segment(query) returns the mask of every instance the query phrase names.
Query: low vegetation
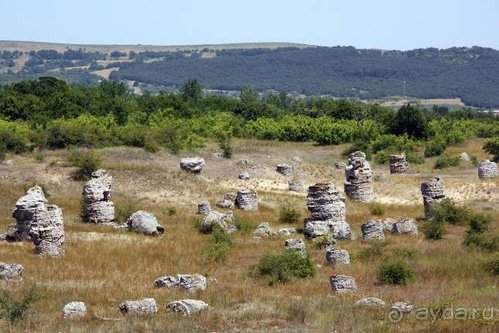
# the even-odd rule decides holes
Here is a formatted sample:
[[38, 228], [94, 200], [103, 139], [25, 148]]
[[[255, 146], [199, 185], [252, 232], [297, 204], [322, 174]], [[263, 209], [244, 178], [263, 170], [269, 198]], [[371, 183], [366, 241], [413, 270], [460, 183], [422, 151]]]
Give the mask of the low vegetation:
[[392, 262], [384, 263], [377, 268], [376, 273], [379, 284], [396, 285], [405, 285], [412, 281], [415, 277], [413, 269], [409, 265], [404, 262], [400, 261], [396, 261]]

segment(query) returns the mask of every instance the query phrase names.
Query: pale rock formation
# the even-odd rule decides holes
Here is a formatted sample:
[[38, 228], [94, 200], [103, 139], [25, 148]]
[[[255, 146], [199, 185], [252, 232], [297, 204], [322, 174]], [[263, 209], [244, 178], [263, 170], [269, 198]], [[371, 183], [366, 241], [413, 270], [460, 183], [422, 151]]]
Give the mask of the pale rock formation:
[[435, 202], [439, 202], [445, 199], [444, 188], [444, 182], [439, 177], [435, 177], [426, 182], [421, 184], [421, 191], [423, 199], [425, 214], [426, 219], [431, 218], [431, 205]]
[[198, 174], [202, 171], [203, 167], [204, 167], [205, 161], [203, 158], [197, 157], [189, 157], [185, 158], [182, 158], [180, 164], [180, 168], [183, 170]]
[[326, 250], [326, 259], [328, 263], [333, 264], [338, 264], [349, 265], [350, 263], [350, 256], [348, 251], [341, 249], [331, 248]]
[[305, 219], [304, 228], [304, 235], [308, 238], [313, 238], [326, 235], [328, 233], [332, 233], [334, 238], [338, 239], [351, 237], [350, 225], [346, 221], [346, 210], [344, 193], [337, 190], [333, 183], [320, 183], [309, 187], [307, 198], [307, 207], [311, 214], [311, 218]]
[[361, 231], [363, 240], [369, 241], [372, 240], [379, 240], [381, 241], [385, 240], [383, 224], [379, 221], [369, 221], [367, 222], [362, 224], [361, 227]]
[[139, 210], [131, 215], [126, 221], [125, 223], [127, 230], [132, 231], [146, 235], [153, 236], [158, 236], [163, 234], [165, 230], [164, 227], [159, 224], [156, 217], [152, 214], [145, 211]]
[[184, 315], [193, 315], [198, 313], [207, 308], [208, 308], [208, 304], [203, 301], [199, 300], [187, 299], [183, 299], [185, 300], [180, 300], [172, 302], [166, 305], [166, 309], [169, 311], [176, 312], [180, 313]]
[[257, 211], [258, 209], [258, 198], [256, 192], [248, 189], [242, 189], [238, 191], [235, 202], [235, 205], [242, 210], [247, 211]]
[[495, 178], [498, 174], [498, 168], [496, 163], [489, 160], [484, 160], [486, 161], [481, 161], [478, 166], [478, 175], [480, 179]]
[[330, 281], [331, 287], [333, 292], [340, 293], [351, 293], [356, 292], [357, 288], [357, 286], [354, 278], [350, 276], [344, 275], [333, 275], [330, 277]]
[[110, 201], [112, 182], [112, 177], [106, 170], [100, 169], [92, 173], [92, 177], [83, 187], [83, 208], [84, 218], [87, 222], [99, 224], [109, 224], [115, 221], [115, 208], [114, 203]]
[[62, 308], [63, 316], [66, 319], [77, 319], [85, 317], [87, 313], [87, 309], [85, 303], [77, 301], [73, 301], [68, 303]]
[[406, 156], [404, 155], [390, 155], [389, 158], [390, 168], [390, 172], [391, 174], [395, 174], [406, 173], [408, 170], [409, 163], [406, 160]]
[[154, 298], [145, 298], [145, 299], [133, 301], [126, 301], [120, 304], [119, 307], [120, 311], [124, 314], [139, 316], [151, 315], [155, 315], [158, 311], [156, 302]]
[[154, 281], [154, 286], [161, 288], [180, 288], [186, 291], [190, 292], [194, 292], [200, 290], [205, 290], [207, 286], [207, 280], [205, 276], [198, 274], [189, 275], [185, 274], [178, 274], [175, 276], [164, 276], [159, 278]]
[[345, 168], [345, 174], [346, 180], [344, 184], [344, 189], [347, 196], [354, 201], [367, 202], [374, 200], [373, 178], [372, 171], [369, 163], [366, 159], [365, 153], [358, 151], [352, 153], [349, 155], [348, 164]]

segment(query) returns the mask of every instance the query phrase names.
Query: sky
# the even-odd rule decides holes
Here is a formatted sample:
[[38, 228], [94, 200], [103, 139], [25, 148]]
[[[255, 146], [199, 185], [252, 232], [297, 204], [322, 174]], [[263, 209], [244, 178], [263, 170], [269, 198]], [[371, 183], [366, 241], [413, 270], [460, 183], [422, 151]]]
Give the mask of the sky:
[[347, 45], [362, 48], [393, 49], [403, 50], [429, 47], [446, 48], [456, 46], [481, 46], [499, 49], [499, 0], [286, 0], [176, 0], [19, 0], [0, 0], [0, 40], [13, 40], [87, 44], [126, 44], [179, 45], [231, 43], [248, 42], [290, 42], [326, 46]]

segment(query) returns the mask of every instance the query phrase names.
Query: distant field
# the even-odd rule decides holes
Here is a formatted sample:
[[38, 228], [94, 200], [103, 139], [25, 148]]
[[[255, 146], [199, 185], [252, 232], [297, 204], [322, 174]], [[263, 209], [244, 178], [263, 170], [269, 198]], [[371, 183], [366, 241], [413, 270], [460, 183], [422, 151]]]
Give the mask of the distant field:
[[149, 45], [117, 45], [79, 44], [51, 43], [23, 41], [10, 41], [0, 40], [0, 50], [5, 50], [12, 51], [16, 50], [21, 51], [35, 51], [52, 49], [62, 52], [68, 49], [83, 49], [89, 52], [111, 53], [113, 51], [128, 52], [133, 51], [137, 52], [152, 51], [156, 52], [167, 51], [201, 50], [205, 48], [217, 50], [224, 49], [240, 49], [263, 48], [273, 49], [281, 47], [295, 47], [300, 48], [315, 47], [310, 45], [294, 43], [241, 43], [219, 44], [187, 45], [173, 45], [169, 46]]

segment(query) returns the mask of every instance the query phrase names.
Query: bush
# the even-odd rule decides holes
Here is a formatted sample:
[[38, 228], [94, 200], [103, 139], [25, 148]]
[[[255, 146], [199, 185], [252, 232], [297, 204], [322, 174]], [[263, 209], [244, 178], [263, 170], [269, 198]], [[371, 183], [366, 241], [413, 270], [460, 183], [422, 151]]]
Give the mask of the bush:
[[243, 233], [248, 233], [253, 232], [256, 228], [256, 223], [248, 220], [237, 218], [235, 220], [235, 225], [238, 230]]
[[499, 253], [495, 253], [493, 256], [485, 261], [482, 266], [485, 271], [492, 274], [497, 275], [499, 275]]
[[423, 164], [425, 161], [423, 157], [414, 152], [410, 151], [406, 152], [406, 159], [409, 163], [416, 164]]
[[6, 290], [2, 290], [0, 297], [0, 319], [7, 321], [10, 324], [17, 322], [26, 317], [27, 313], [30, 311], [32, 304], [41, 299], [41, 297], [33, 286], [22, 298], [18, 299], [14, 298], [10, 292]]
[[249, 268], [254, 275], [267, 277], [267, 281], [269, 285], [273, 285], [277, 283], [285, 283], [297, 278], [305, 278], [314, 276], [316, 273], [316, 268], [309, 256], [303, 256], [295, 251], [289, 251], [285, 250], [279, 254], [265, 254], [258, 263]]
[[6, 152], [20, 153], [25, 152], [30, 150], [32, 146], [30, 140], [34, 135], [33, 131], [29, 128], [26, 124], [18, 122], [8, 122], [0, 119], [0, 160], [4, 160]]
[[427, 239], [438, 240], [442, 238], [445, 232], [444, 228], [444, 224], [433, 220], [430, 220], [426, 221], [423, 227], [423, 232], [425, 236]]
[[118, 204], [116, 205], [115, 214], [115, 222], [119, 224], [125, 223], [126, 220], [134, 213], [138, 210], [137, 205], [131, 200], [127, 200], [122, 204]]
[[382, 204], [378, 203], [374, 203], [370, 205], [370, 210], [371, 214], [375, 215], [380, 216], [385, 214], [385, 208]]
[[74, 166], [79, 168], [73, 172], [72, 177], [75, 180], [81, 181], [85, 181], [91, 178], [91, 174], [95, 171], [101, 168], [102, 160], [101, 154], [94, 150], [88, 150], [84, 151], [81, 150], [72, 152], [68, 158], [68, 161]]
[[229, 159], [232, 157], [233, 153], [233, 149], [230, 137], [224, 137], [219, 139], [219, 147], [222, 151], [223, 155], [223, 157]]
[[449, 157], [439, 157], [435, 164], [434, 169], [441, 169], [451, 167], [459, 166], [460, 162], [460, 160], [459, 156], [453, 156]]
[[376, 272], [377, 278], [380, 284], [397, 285], [405, 285], [414, 279], [414, 272], [406, 263], [402, 262], [391, 262], [387, 263], [384, 263], [379, 266]]
[[487, 141], [483, 147], [483, 148], [485, 151], [493, 156], [492, 160], [496, 162], [499, 162], [499, 137], [496, 137], [492, 139]]
[[388, 163], [389, 159], [390, 153], [384, 150], [382, 150], [378, 152], [375, 157], [375, 161], [379, 164], [384, 164]]
[[499, 251], [499, 236], [493, 236], [485, 234], [473, 233], [467, 233], [463, 241], [463, 245], [468, 246], [475, 246], [480, 249], [486, 251], [492, 252]]
[[298, 211], [291, 207], [289, 203], [286, 203], [280, 207], [279, 218], [279, 222], [282, 223], [296, 223], [300, 221], [301, 215]]
[[424, 156], [426, 157], [430, 157], [439, 156], [443, 153], [446, 148], [446, 143], [442, 141], [432, 141], [425, 146]]
[[222, 229], [218, 227], [214, 227], [212, 234], [212, 245], [208, 247], [201, 250], [201, 256], [202, 256], [212, 262], [226, 262], [228, 258], [232, 245], [232, 241], [231, 236]]
[[469, 216], [469, 228], [468, 232], [471, 233], [482, 233], [486, 232], [489, 228], [489, 225], [491, 221], [491, 219], [488, 215], [480, 213], [470, 213]]
[[470, 214], [473, 215], [467, 208], [461, 207], [457, 205], [450, 199], [447, 198], [442, 201], [433, 203], [430, 208], [432, 219], [434, 222], [442, 224], [445, 223], [449, 223], [455, 225], [461, 225], [468, 221], [470, 217]]

